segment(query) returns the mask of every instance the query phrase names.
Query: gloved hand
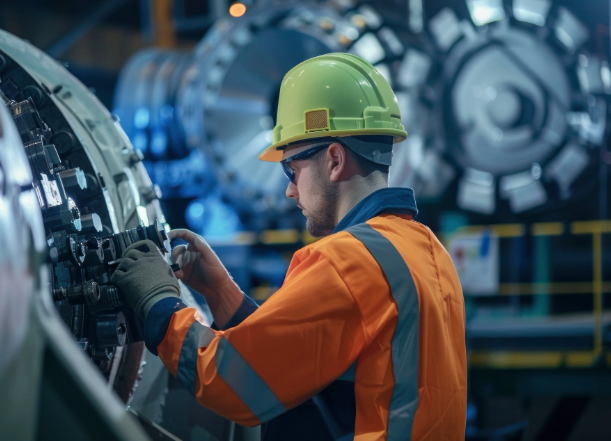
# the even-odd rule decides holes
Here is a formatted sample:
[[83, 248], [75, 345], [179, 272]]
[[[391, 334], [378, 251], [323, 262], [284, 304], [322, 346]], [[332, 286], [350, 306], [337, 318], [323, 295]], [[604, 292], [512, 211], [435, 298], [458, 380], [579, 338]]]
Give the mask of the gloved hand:
[[110, 279], [111, 283], [116, 285], [124, 295], [128, 306], [133, 307], [138, 316], [144, 320], [152, 306], [160, 300], [167, 297], [179, 297], [180, 290], [176, 276], [153, 241], [147, 240], [142, 240], [131, 245], [124, 251], [121, 262]]
[[171, 255], [171, 261], [180, 265], [181, 270], [176, 272], [176, 277], [181, 280], [188, 286], [204, 296], [208, 304], [217, 325], [221, 327], [229, 321], [244, 299], [244, 295], [207, 242], [200, 236], [186, 229], [171, 230], [168, 235], [170, 239], [181, 239], [186, 241], [188, 245], [180, 245], [174, 248]]

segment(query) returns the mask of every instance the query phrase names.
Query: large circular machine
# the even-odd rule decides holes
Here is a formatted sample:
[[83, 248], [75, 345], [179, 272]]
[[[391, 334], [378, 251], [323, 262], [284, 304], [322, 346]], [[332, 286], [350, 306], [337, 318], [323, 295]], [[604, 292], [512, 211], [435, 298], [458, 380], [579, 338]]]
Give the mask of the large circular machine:
[[[351, 1], [330, 1], [326, 2], [262, 2], [240, 19], [220, 19], [191, 53], [168, 52], [148, 50], [136, 55], [123, 70], [116, 93], [115, 108], [128, 135], [150, 161], [150, 170], [165, 166], [164, 160], [191, 154], [198, 158], [197, 150], [204, 151], [208, 167], [214, 172], [224, 194], [241, 213], [256, 214], [250, 218], [254, 227], [268, 226], [285, 227], [292, 225], [277, 224], [277, 214], [291, 210], [295, 204], [284, 196], [287, 181], [278, 165], [257, 161], [258, 154], [271, 142], [280, 83], [286, 72], [305, 59], [330, 52], [349, 51], [364, 57], [390, 79], [389, 63], [400, 59], [405, 49], [393, 31], [385, 25], [381, 16], [370, 6]], [[189, 174], [189, 164], [182, 163], [185, 179]]]
[[[4, 31], [0, 32], [0, 111], [3, 121], [10, 116], [16, 128], [3, 123], [0, 141], [3, 145], [0, 152], [2, 201], [3, 207], [0, 211], [1, 282], [0, 311], [11, 311], [11, 316], [2, 319], [1, 330], [10, 325], [15, 341], [19, 338], [21, 326], [13, 326], [15, 321], [21, 322], [23, 307], [32, 288], [33, 269], [28, 267], [24, 244], [31, 234], [35, 250], [44, 251], [48, 264], [48, 276], [41, 284], [81, 349], [93, 360], [124, 402], [128, 401], [136, 384], [144, 352], [140, 326], [132, 311], [123, 306], [122, 295], [108, 282], [125, 247], [142, 238], [153, 239], [164, 253], [169, 250], [164, 217], [159, 205], [158, 192], [147, 175], [139, 155], [115, 120], [90, 91], [77, 80], [60, 64], [29, 44]], [[7, 298], [4, 284], [10, 284], [13, 292]]]
[[[154, 179], [172, 187], [183, 184], [193, 192], [178, 192], [177, 196], [198, 196], [212, 188], [190, 179], [196, 166], [213, 172], [225, 198], [242, 213], [250, 213], [255, 227], [291, 227], [302, 218], [276, 215], [286, 213], [294, 206], [284, 195], [286, 182], [279, 168], [256, 160], [258, 153], [270, 142], [280, 81], [289, 69], [306, 58], [333, 51], [347, 51], [360, 55], [376, 66], [391, 82], [400, 104], [409, 139], [395, 148], [390, 185], [413, 187], [420, 202], [440, 201], [491, 219], [556, 209], [592, 189], [599, 165], [600, 147], [604, 144], [611, 73], [606, 63], [583, 48], [589, 37], [588, 30], [569, 10], [545, 0], [533, 2], [517, 0], [508, 5], [500, 0], [466, 1], [471, 20], [467, 20], [447, 7], [432, 16], [424, 30], [407, 48], [371, 5], [348, 1], [311, 2], [306, 4], [263, 2], [240, 19], [221, 19], [191, 53], [151, 50], [136, 55], [121, 73], [115, 106], [131, 139], [144, 153]], [[205, 213], [205, 201], [197, 201], [194, 213]], [[193, 160], [167, 161], [187, 155]]]
[[590, 36], [586, 28], [567, 8], [554, 6], [547, 0], [533, 1], [515, 0], [509, 9], [501, 0], [466, 1], [472, 21], [460, 19], [452, 9], [444, 8], [428, 21], [428, 45], [408, 50], [397, 73], [397, 83], [403, 86], [406, 94], [406, 129], [412, 131], [407, 150], [396, 151], [391, 174], [391, 184], [412, 186], [421, 199], [439, 199], [448, 189], [451, 182], [458, 181], [456, 203], [462, 209], [486, 215], [511, 212], [515, 214], [555, 208], [592, 187], [599, 163], [599, 147], [604, 143], [611, 79], [608, 65], [581, 48]]
[[[23, 142], [4, 95], [0, 107], [0, 352], [0, 428], [5, 439], [51, 441], [56, 439], [82, 441], [102, 438], [117, 441], [132, 441], [149, 439], [126, 411], [124, 403], [111, 393], [105, 380], [87, 359], [87, 355], [74, 344], [74, 339], [55, 307], [50, 290], [49, 271], [46, 261], [49, 254], [49, 247], [45, 238], [45, 227], [35, 186], [37, 178], [32, 172]], [[119, 374], [127, 374], [128, 370], [116, 363]], [[123, 364], [127, 357], [117, 357]], [[114, 385], [126, 383], [115, 380]], [[114, 354], [121, 354], [115, 349]]]

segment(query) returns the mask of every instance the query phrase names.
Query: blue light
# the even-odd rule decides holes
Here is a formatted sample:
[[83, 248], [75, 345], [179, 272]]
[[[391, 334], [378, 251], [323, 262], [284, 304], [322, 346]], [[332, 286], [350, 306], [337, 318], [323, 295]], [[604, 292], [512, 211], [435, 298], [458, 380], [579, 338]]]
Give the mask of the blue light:
[[241, 230], [241, 224], [238, 216], [234, 209], [221, 201], [218, 197], [214, 196], [208, 196], [210, 197], [197, 199], [191, 202], [187, 208], [185, 214], [185, 218], [190, 228], [201, 234], [204, 238], [218, 240], [230, 240], [234, 234]]
[[167, 104], [165, 104], [159, 108], [159, 115], [162, 123], [166, 123], [167, 121], [172, 119], [173, 115], [173, 107]]
[[167, 182], [168, 185], [176, 187], [181, 185], [185, 181], [188, 176], [188, 173], [183, 166], [181, 162], [172, 162], [168, 164]]
[[142, 129], [148, 126], [150, 120], [150, 116], [149, 111], [146, 107], [141, 107], [136, 110], [136, 111], [134, 115], [134, 126], [139, 129]]
[[143, 132], [137, 132], [133, 137], [132, 143], [133, 143], [134, 148], [139, 150], [143, 152], [146, 152], [148, 146], [148, 142], [146, 134]]
[[188, 214], [189, 218], [194, 220], [198, 220], [203, 216], [205, 211], [204, 206], [204, 205], [200, 200], [196, 200], [190, 204], [188, 208]]
[[163, 130], [158, 130], [153, 133], [151, 144], [151, 149], [152, 153], [156, 156], [162, 156], [166, 152], [167, 146], [167, 137]]

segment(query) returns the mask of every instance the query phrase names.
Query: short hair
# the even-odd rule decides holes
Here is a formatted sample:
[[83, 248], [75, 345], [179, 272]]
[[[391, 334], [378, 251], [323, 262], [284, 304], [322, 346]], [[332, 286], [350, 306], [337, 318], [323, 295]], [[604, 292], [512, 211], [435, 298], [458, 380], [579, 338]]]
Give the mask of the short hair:
[[361, 171], [365, 177], [367, 177], [376, 172], [379, 172], [386, 176], [389, 174], [389, 170], [390, 166], [376, 163], [367, 159], [353, 151], [348, 147], [347, 149], [352, 155], [358, 167]]
[[[359, 169], [363, 174], [364, 177], [368, 177], [374, 173], [379, 172], [386, 177], [389, 175], [389, 170], [390, 166], [376, 163], [367, 159], [355, 152], [351, 149], [344, 143], [339, 140], [334, 140], [329, 142], [329, 145], [336, 143], [342, 145], [347, 152], [353, 157]], [[322, 149], [322, 150], [316, 153], [311, 159], [317, 161], [321, 158], [326, 154], [326, 149]]]

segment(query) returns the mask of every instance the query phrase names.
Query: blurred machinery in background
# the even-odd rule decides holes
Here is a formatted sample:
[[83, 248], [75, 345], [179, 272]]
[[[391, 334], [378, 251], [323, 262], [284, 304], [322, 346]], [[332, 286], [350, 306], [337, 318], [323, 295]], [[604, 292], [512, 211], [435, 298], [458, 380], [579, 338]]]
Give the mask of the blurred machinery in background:
[[[294, 207], [294, 203], [285, 197], [286, 179], [279, 167], [258, 161], [257, 156], [271, 141], [280, 83], [288, 70], [305, 59], [330, 52], [350, 51], [366, 58], [390, 79], [390, 64], [404, 54], [404, 46], [373, 7], [350, 1], [304, 2], [259, 2], [257, 7], [239, 19], [228, 18], [219, 20], [191, 53], [156, 50], [148, 50], [136, 55], [122, 71], [116, 94], [115, 109], [127, 134], [145, 155], [145, 162], [154, 181], [160, 185], [165, 197], [209, 196], [187, 210], [187, 219], [193, 227], [199, 226], [195, 218], [219, 212], [221, 204], [229, 202], [242, 221], [225, 213], [226, 228], [257, 230], [268, 228], [303, 228], [302, 215], [287, 215]], [[206, 171], [214, 172], [214, 183], [203, 177]], [[208, 236], [216, 234], [215, 228], [207, 228]]]
[[[500, 0], [466, 2], [472, 19], [459, 18], [451, 8], [444, 8], [427, 21], [426, 34], [407, 48], [372, 6], [350, 1], [311, 2], [306, 4], [262, 2], [242, 18], [218, 20], [193, 52], [150, 50], [137, 54], [123, 70], [116, 93], [115, 109], [136, 148], [144, 153], [150, 173], [167, 197], [192, 197], [213, 193], [212, 206], [229, 201], [244, 222], [230, 222], [235, 229], [291, 228], [299, 225], [300, 217], [277, 223], [275, 213], [288, 213], [293, 206], [284, 196], [286, 182], [277, 167], [257, 161], [257, 154], [270, 142], [280, 81], [287, 70], [307, 58], [331, 51], [348, 51], [360, 55], [375, 65], [392, 82], [411, 136], [395, 152], [390, 185], [414, 187], [421, 202], [436, 201], [451, 192], [458, 208], [489, 216], [555, 209], [592, 189], [592, 178], [599, 170], [599, 148], [605, 140], [608, 95], [611, 90], [611, 72], [606, 62], [582, 49], [590, 33], [569, 9], [544, 0], [531, 2], [516, 0], [508, 10]], [[206, 203], [205, 199], [193, 210], [196, 215]]]
[[570, 199], [592, 192], [599, 168], [600, 147], [605, 140], [608, 102], [611, 89], [611, 74], [607, 62], [581, 48], [589, 38], [589, 31], [570, 10], [546, 0], [535, 1], [515, 0], [509, 10], [501, 0], [466, 1], [471, 20], [461, 18], [450, 8], [444, 8], [428, 20], [427, 29], [430, 39], [424, 47], [408, 50], [397, 74], [397, 82], [408, 91], [406, 127], [412, 130], [407, 149], [396, 149], [392, 172], [392, 184], [413, 187], [421, 200], [441, 198], [449, 189], [450, 184], [457, 181], [456, 205], [461, 209], [502, 219], [510, 213], [558, 209]]
[[[602, 439], [591, 421], [603, 421], [611, 390], [611, 315], [611, 267], [607, 264], [611, 225], [608, 216], [608, 118], [611, 81], [605, 33], [592, 22], [608, 24], [608, 15], [584, 24], [592, 4], [545, 0], [475, 0], [364, 2], [354, 0], [288, 1], [259, 0], [241, 18], [217, 20], [192, 51], [151, 49], [136, 54], [121, 72], [113, 106], [128, 137], [96, 98], [57, 62], [9, 33], [0, 32], [0, 353], [0, 426], [14, 429], [14, 439], [88, 439], [94, 431], [106, 439], [142, 439], [142, 433], [122, 411], [127, 403], [184, 439], [256, 439], [256, 435], [208, 413], [174, 382], [157, 360], [146, 360], [137, 319], [121, 303], [121, 295], [107, 282], [124, 247], [146, 236], [156, 241], [163, 252], [169, 250], [160, 194], [174, 226], [188, 226], [207, 237], [244, 291], [262, 302], [281, 285], [292, 251], [314, 240], [303, 232], [303, 216], [284, 195], [287, 183], [279, 166], [258, 161], [258, 153], [270, 143], [280, 83], [288, 69], [310, 57], [339, 50], [358, 54], [376, 66], [395, 89], [409, 137], [395, 149], [390, 184], [415, 188], [422, 219], [444, 239], [455, 262], [466, 294], [471, 383], [468, 438], [505, 440], [523, 433], [526, 439]], [[392, 14], [400, 7], [410, 11], [405, 22]], [[124, 404], [107, 394], [110, 383]]]

